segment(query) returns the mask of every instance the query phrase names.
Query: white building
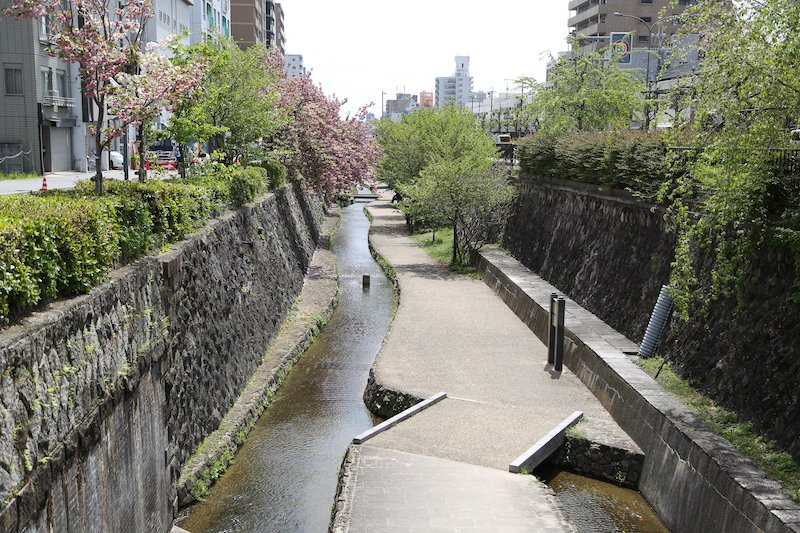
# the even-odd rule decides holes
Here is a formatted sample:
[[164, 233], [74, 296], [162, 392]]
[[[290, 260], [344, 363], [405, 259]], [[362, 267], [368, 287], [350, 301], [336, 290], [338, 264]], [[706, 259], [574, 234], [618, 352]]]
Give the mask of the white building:
[[453, 76], [436, 78], [435, 99], [435, 106], [438, 108], [444, 107], [449, 103], [454, 103], [459, 107], [467, 106], [470, 102], [470, 96], [472, 93], [473, 79], [469, 74], [469, 56], [455, 56], [456, 70]]
[[[230, 0], [187, 0], [193, 2], [191, 25], [191, 43], [201, 42], [208, 37], [217, 34], [227, 37], [231, 36], [231, 5]], [[170, 2], [182, 2], [186, 0], [162, 0]]]
[[306, 69], [303, 64], [303, 55], [298, 55], [288, 54], [284, 56], [284, 63], [286, 72], [288, 78], [293, 78], [307, 75]]

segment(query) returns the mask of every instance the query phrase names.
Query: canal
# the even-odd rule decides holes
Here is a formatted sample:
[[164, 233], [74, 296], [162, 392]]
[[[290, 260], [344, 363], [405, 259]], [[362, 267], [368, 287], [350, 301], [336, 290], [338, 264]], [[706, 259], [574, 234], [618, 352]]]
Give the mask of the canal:
[[[258, 422], [237, 454], [234, 462], [211, 490], [206, 499], [185, 511], [178, 525], [192, 533], [241, 532], [325, 532], [328, 528], [342, 457], [352, 438], [373, 425], [374, 420], [361, 400], [368, 374], [389, 328], [394, 303], [392, 286], [372, 257], [368, 248], [369, 222], [363, 212], [364, 204], [357, 203], [342, 209], [340, 225], [333, 239], [340, 277], [340, 302], [325, 329], [297, 363], [272, 403]], [[639, 493], [554, 469], [544, 469], [536, 473], [553, 488], [570, 521], [582, 532], [619, 532], [662, 533], [667, 531]], [[363, 274], [371, 275], [371, 288], [362, 289]]]
[[[327, 326], [295, 366], [273, 402], [258, 422], [237, 454], [234, 462], [211, 490], [206, 500], [191, 507], [179, 525], [192, 533], [293, 531], [312, 532], [327, 531], [336, 489], [339, 468], [346, 449], [352, 438], [373, 425], [373, 420], [362, 399], [368, 375], [390, 324], [393, 307], [393, 288], [371, 256], [368, 247], [369, 222], [363, 212], [364, 204], [357, 203], [342, 209], [340, 225], [333, 239], [333, 249], [337, 258], [340, 277], [340, 301]], [[371, 275], [371, 287], [367, 291], [362, 289], [362, 274]]]

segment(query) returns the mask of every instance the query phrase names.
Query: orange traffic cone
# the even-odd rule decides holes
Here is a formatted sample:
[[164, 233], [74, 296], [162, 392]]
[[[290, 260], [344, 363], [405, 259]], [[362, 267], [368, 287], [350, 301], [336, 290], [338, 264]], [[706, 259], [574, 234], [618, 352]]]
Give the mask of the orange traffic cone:
[[43, 176], [43, 179], [41, 191], [43, 192], [47, 192], [48, 190], [46, 176]]

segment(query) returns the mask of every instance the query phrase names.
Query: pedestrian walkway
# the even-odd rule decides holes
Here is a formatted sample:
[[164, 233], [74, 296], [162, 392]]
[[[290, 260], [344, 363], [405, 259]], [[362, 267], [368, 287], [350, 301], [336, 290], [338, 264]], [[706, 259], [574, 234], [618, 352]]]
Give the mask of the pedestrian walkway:
[[[350, 462], [351, 477], [341, 505], [350, 510], [347, 525], [339, 524], [342, 531], [380, 530], [385, 531], [433, 531], [441, 527], [451, 513], [451, 501], [471, 501], [475, 505], [459, 506], [464, 528], [445, 527], [449, 531], [538, 531], [571, 530], [549, 489], [528, 477], [507, 473], [509, 464], [573, 412], [582, 411], [587, 419], [578, 426], [590, 439], [609, 445], [639, 451], [635, 444], [616, 424], [594, 396], [569, 369], [557, 374], [547, 363], [547, 348], [483, 282], [449, 272], [406, 236], [404, 216], [390, 205], [391, 194], [384, 191], [379, 201], [368, 206], [373, 218], [371, 241], [375, 249], [396, 269], [401, 292], [399, 309], [374, 368], [375, 381], [385, 388], [424, 399], [444, 390], [448, 398], [369, 440], [361, 449], [362, 460]], [[457, 466], [492, 478], [490, 487], [467, 476], [458, 484], [447, 481]], [[509, 501], [527, 501], [529, 505], [510, 504], [500, 507], [493, 494], [505, 492], [517, 495]], [[396, 510], [398, 483], [416, 495], [402, 500], [403, 508]], [[500, 508], [510, 527], [490, 527]], [[431, 467], [450, 473], [439, 476], [429, 475]], [[392, 519], [381, 525], [382, 518]]]
[[[61, 171], [59, 172], [50, 172], [45, 175], [47, 180], [48, 190], [68, 189], [73, 188], [78, 181], [83, 180], [88, 180], [95, 174], [94, 171], [90, 172]], [[41, 190], [42, 186], [42, 177], [36, 177], [32, 178], [11, 180], [0, 180], [0, 195], [5, 194], [19, 194]], [[124, 180], [124, 174], [123, 170], [108, 170], [103, 172], [104, 179]], [[138, 179], [137, 170], [129, 170], [129, 180], [134, 181]]]

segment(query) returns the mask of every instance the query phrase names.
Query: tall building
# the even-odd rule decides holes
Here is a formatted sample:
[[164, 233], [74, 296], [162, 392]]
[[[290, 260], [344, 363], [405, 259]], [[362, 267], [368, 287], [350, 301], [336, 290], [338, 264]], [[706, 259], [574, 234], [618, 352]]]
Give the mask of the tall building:
[[275, 24], [276, 28], [275, 33], [275, 41], [274, 46], [276, 46], [282, 55], [285, 55], [285, 51], [286, 39], [285, 35], [284, 12], [282, 4], [276, 2], [274, 6], [275, 10]]
[[234, 39], [241, 48], [246, 49], [253, 45], [265, 42], [265, 10], [266, 8], [264, 0], [231, 0], [231, 33]]
[[292, 78], [306, 75], [306, 70], [303, 64], [303, 56], [294, 54], [284, 54], [284, 63], [287, 77]]
[[[612, 33], [620, 33], [635, 32], [633, 38], [633, 48], [647, 48], [661, 33], [674, 34], [674, 27], [667, 21], [659, 25], [660, 20], [672, 15], [680, 14], [693, 0], [679, 0], [675, 6], [661, 14], [663, 10], [671, 4], [673, 0], [570, 0], [568, 6], [572, 13], [568, 22], [572, 35], [584, 35], [583, 51], [593, 51], [607, 47]], [[648, 25], [653, 26], [652, 36]], [[619, 12], [625, 16], [613, 15]]]
[[[0, 89], [0, 172], [44, 172], [70, 170], [87, 171], [87, 145], [87, 123], [91, 118], [91, 110], [81, 92], [77, 66], [49, 56], [45, 50], [50, 38], [45, 17], [33, 20], [16, 20], [4, 15], [0, 17], [0, 71], [2, 78]], [[0, 0], [0, 11], [11, 3]]]
[[473, 79], [469, 74], [469, 56], [455, 56], [456, 70], [453, 76], [436, 78], [435, 102], [435, 106], [439, 108], [444, 107], [449, 103], [453, 103], [459, 107], [466, 105], [470, 99], [470, 95], [472, 91]]
[[202, 41], [216, 34], [227, 37], [231, 36], [231, 0], [168, 0], [174, 2], [193, 2], [191, 29], [191, 42], [194, 43]]
[[264, 27], [265, 35], [264, 42], [267, 47], [273, 46], [275, 44], [276, 32], [275, 9], [275, 2], [271, 0], [265, 0], [265, 20]]

